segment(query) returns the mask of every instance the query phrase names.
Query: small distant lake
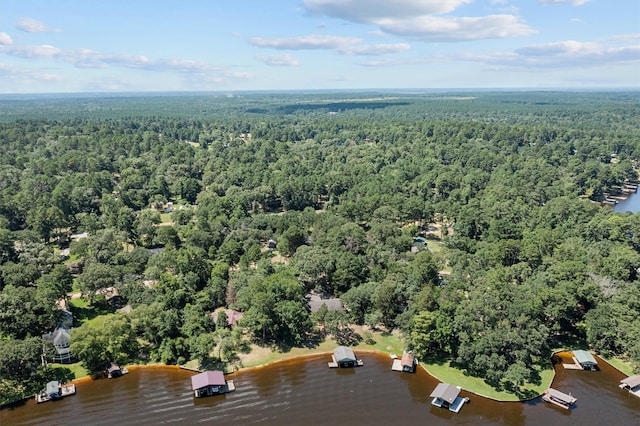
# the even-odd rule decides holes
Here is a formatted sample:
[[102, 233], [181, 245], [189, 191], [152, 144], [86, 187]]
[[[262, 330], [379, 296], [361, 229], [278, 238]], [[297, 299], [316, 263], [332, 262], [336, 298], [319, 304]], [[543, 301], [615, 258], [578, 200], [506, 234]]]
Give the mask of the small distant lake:
[[418, 424], [423, 425], [449, 425], [453, 424], [517, 426], [538, 425], [637, 425], [640, 412], [640, 399], [619, 388], [618, 384], [624, 375], [599, 359], [600, 372], [565, 370], [561, 364], [556, 365], [556, 378], [552, 387], [579, 398], [574, 410], [566, 410], [544, 402], [537, 398], [528, 402], [498, 402], [462, 391], [461, 395], [471, 398], [458, 415], [431, 405], [429, 395], [439, 382], [420, 367], [415, 375], [391, 371], [392, 360], [388, 356], [362, 353], [365, 366], [353, 369], [329, 369], [326, 364], [330, 355], [320, 355], [277, 363], [266, 367], [241, 371], [228, 376], [235, 381], [237, 390], [231, 394], [197, 399], [192, 395], [190, 378], [194, 372], [165, 367], [136, 369], [121, 378], [83, 382], [77, 385], [77, 394], [58, 401], [36, 404], [33, 398], [17, 408], [0, 410], [0, 425], [93, 425], [133, 425], [138, 426], [163, 424], [188, 425], [202, 424], [235, 425], [378, 425]]
[[613, 208], [614, 212], [626, 212], [628, 211], [634, 214], [640, 211], [640, 192], [636, 192], [631, 194], [628, 199], [618, 202]]

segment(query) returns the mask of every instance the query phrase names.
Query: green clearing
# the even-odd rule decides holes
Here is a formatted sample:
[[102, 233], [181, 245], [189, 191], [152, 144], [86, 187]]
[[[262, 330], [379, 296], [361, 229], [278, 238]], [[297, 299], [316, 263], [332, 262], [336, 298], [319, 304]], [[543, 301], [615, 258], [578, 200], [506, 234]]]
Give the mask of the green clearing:
[[[240, 356], [243, 368], [249, 368], [264, 365], [283, 360], [323, 353], [330, 352], [339, 344], [331, 338], [327, 338], [315, 346], [302, 348], [297, 347], [282, 351], [251, 345], [251, 353]], [[365, 351], [374, 351], [392, 354], [401, 354], [405, 345], [398, 333], [388, 333], [373, 331], [366, 331], [361, 333], [363, 338], [357, 345], [349, 345], [357, 353], [358, 350]], [[367, 339], [370, 335], [371, 340]]]
[[634, 370], [633, 365], [629, 362], [625, 360], [618, 358], [606, 358], [599, 356], [604, 360], [611, 365], [626, 375], [630, 376], [634, 374]]
[[66, 368], [72, 371], [75, 379], [76, 379], [88, 376], [89, 374], [88, 370], [84, 367], [81, 362], [77, 362], [72, 364], [51, 364], [50, 366], [53, 368]]
[[72, 308], [74, 316], [74, 322], [79, 325], [83, 324], [86, 322], [101, 324], [113, 313], [110, 309], [103, 309], [90, 305], [88, 301], [83, 298], [72, 298], [69, 302]]
[[489, 398], [500, 401], [518, 401], [531, 399], [543, 393], [551, 384], [554, 376], [554, 372], [550, 364], [548, 369], [540, 371], [541, 384], [537, 385], [528, 383], [521, 387], [517, 393], [513, 393], [504, 391], [500, 391], [487, 384], [483, 379], [467, 375], [464, 371], [451, 367], [449, 362], [430, 361], [432, 362], [421, 362], [422, 367], [430, 374], [442, 382], [448, 383], [458, 386], [467, 391]]

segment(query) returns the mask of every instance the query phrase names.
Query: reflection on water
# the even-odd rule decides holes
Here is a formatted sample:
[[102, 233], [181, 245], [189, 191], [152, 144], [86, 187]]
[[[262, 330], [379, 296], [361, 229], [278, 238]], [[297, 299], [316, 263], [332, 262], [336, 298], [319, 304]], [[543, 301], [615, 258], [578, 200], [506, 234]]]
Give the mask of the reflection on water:
[[602, 362], [598, 372], [565, 370], [558, 364], [554, 387], [579, 398], [575, 410], [565, 410], [542, 402], [538, 399], [525, 403], [500, 403], [464, 392], [460, 396], [469, 396], [472, 400], [457, 414], [432, 406], [428, 396], [439, 382], [420, 369], [414, 374], [391, 372], [391, 359], [384, 355], [360, 354], [364, 361], [364, 367], [353, 369], [328, 369], [326, 355], [282, 362], [266, 367], [236, 373], [231, 376], [238, 390], [229, 394], [199, 399], [194, 398], [190, 388], [193, 372], [167, 367], [132, 370], [130, 374], [116, 379], [92, 381], [78, 384], [76, 395], [60, 401], [38, 404], [31, 400], [16, 409], [0, 411], [0, 425], [147, 425], [163, 423], [194, 424], [205, 422], [241, 425], [363, 425], [419, 424], [546, 425], [637, 424], [640, 407], [640, 399], [617, 387], [623, 375]]

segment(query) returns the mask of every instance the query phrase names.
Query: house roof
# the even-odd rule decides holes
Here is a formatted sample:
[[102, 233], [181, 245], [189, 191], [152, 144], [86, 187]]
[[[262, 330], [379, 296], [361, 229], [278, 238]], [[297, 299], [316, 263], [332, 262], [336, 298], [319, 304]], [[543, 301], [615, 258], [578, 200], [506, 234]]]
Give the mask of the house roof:
[[430, 397], [439, 398], [451, 404], [453, 403], [460, 392], [459, 388], [450, 384], [445, 383], [441, 383], [437, 385], [437, 386], [431, 394]]
[[625, 384], [632, 388], [633, 388], [640, 385], [640, 375], [634, 375], [621, 380], [621, 383]]
[[[225, 309], [224, 311], [226, 315], [227, 319], [227, 323], [230, 327], [231, 326], [235, 325], [237, 322], [243, 318], [244, 314], [241, 312], [230, 309]], [[217, 323], [219, 312], [217, 311], [212, 313], [211, 312], [211, 317], [214, 323]]]
[[57, 394], [59, 393], [60, 383], [61, 382], [55, 381], [51, 381], [47, 383], [46, 388], [46, 392], [48, 395]]
[[339, 311], [343, 310], [343, 306], [341, 301], [339, 298], [321, 299], [313, 299], [313, 298], [309, 301], [309, 305], [311, 312], [316, 312], [320, 309], [322, 305], [326, 305], [328, 311]]
[[597, 364], [597, 362], [593, 356], [592, 355], [592, 354], [587, 351], [581, 350], [574, 350], [573, 353], [575, 357], [580, 364], [586, 363]]
[[70, 332], [71, 330], [63, 326], [58, 327], [52, 332], [42, 335], [43, 340], [51, 342], [55, 347], [58, 353], [66, 353], [70, 351], [68, 350], [70, 343]]
[[220, 386], [225, 385], [226, 382], [222, 371], [207, 371], [202, 373], [197, 374], [191, 377], [192, 385], [192, 389], [195, 390], [208, 386]]
[[355, 361], [357, 360], [354, 353], [352, 349], [344, 346], [340, 346], [336, 348], [335, 348], [333, 352], [335, 358], [337, 362], [348, 361]]
[[410, 366], [412, 367], [414, 365], [415, 359], [414, 355], [410, 353], [404, 353], [402, 357], [401, 364], [403, 366]]

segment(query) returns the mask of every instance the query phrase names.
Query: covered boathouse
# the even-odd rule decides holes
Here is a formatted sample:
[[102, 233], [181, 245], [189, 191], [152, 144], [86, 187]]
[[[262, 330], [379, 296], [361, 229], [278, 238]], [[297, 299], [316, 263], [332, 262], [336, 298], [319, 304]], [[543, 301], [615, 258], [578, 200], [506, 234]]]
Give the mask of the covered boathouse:
[[579, 364], [583, 369], [588, 370], [596, 370], [598, 364], [596, 360], [590, 352], [583, 350], [576, 350], [572, 353], [577, 364]]
[[196, 398], [226, 393], [235, 390], [235, 387], [232, 381], [226, 381], [222, 371], [207, 371], [195, 375], [191, 377], [192, 385], [192, 389]]
[[461, 388], [447, 383], [439, 383], [430, 396], [433, 398], [432, 405], [439, 407], [446, 408], [455, 413], [459, 412], [465, 402], [468, 402], [468, 398], [463, 398], [459, 396]]
[[352, 349], [344, 346], [340, 346], [335, 348], [332, 355], [332, 362], [329, 362], [329, 367], [334, 368], [338, 367], [345, 368], [361, 366], [363, 365], [363, 361], [357, 359]]
[[404, 353], [401, 359], [397, 359], [395, 355], [393, 356], [392, 371], [407, 372], [414, 373], [416, 368], [417, 362], [414, 355], [411, 353]]
[[620, 383], [620, 389], [626, 389], [632, 394], [636, 396], [640, 397], [640, 375], [633, 375], [621, 380]]
[[552, 388], [548, 388], [542, 396], [542, 400], [554, 404], [563, 408], [568, 409], [574, 405], [577, 400], [576, 398], [569, 394], [566, 394]]

